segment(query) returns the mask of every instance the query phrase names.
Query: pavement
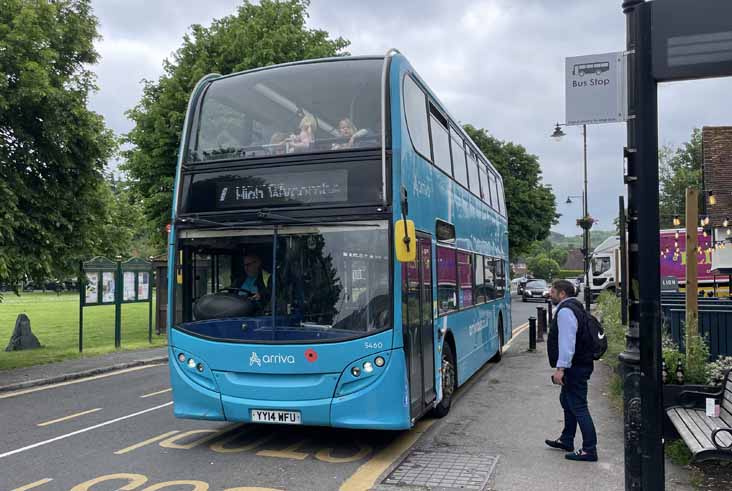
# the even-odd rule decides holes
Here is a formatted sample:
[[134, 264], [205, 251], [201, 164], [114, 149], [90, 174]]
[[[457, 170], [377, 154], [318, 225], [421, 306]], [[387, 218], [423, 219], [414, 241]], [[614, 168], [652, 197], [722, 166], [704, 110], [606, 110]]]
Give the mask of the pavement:
[[105, 355], [86, 357], [60, 362], [4, 371], [0, 371], [0, 393], [87, 377], [143, 365], [167, 362], [167, 347], [130, 351], [120, 351]]
[[[178, 420], [172, 414], [167, 364], [148, 361], [165, 357], [164, 349], [128, 352], [0, 373], [0, 386], [42, 380], [127, 364], [137, 364], [107, 374], [0, 393], [0, 427], [4, 428], [0, 446], [0, 468], [13, 470], [0, 473], [0, 489], [16, 491], [111, 489], [112, 482], [127, 489], [159, 489], [230, 490], [236, 489], [378, 491], [460, 489], [531, 490], [536, 489], [589, 490], [624, 490], [623, 423], [621, 414], [612, 406], [605, 392], [611, 370], [598, 363], [590, 384], [589, 404], [598, 432], [599, 463], [566, 462], [563, 452], [546, 448], [543, 439], [557, 437], [563, 424], [558, 387], [552, 385], [543, 343], [535, 353], [528, 353], [528, 332], [524, 326], [525, 318], [536, 313], [536, 305], [516, 302], [512, 305], [514, 335], [500, 363], [489, 363], [459, 390], [451, 412], [443, 419], [424, 418], [411, 431], [388, 432]], [[451, 469], [444, 478], [455, 476], [453, 487], [425, 484], [394, 483], [397, 476], [409, 476], [405, 469], [445, 469], [448, 462], [474, 467], [483, 484], [472, 489]], [[687, 470], [666, 462], [666, 488], [670, 490], [691, 490]]]

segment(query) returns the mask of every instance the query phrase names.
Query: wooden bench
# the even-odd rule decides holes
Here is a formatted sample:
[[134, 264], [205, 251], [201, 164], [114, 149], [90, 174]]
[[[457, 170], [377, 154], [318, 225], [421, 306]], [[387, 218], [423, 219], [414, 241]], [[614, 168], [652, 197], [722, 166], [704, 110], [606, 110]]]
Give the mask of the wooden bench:
[[[727, 371], [724, 378], [724, 382], [718, 391], [709, 393], [693, 391], [682, 392], [679, 398], [681, 405], [666, 408], [666, 414], [692, 453], [692, 462], [698, 462], [709, 460], [732, 460], [732, 382], [731, 371]], [[720, 403], [720, 417], [708, 417], [705, 410], [706, 398], [713, 398]]]

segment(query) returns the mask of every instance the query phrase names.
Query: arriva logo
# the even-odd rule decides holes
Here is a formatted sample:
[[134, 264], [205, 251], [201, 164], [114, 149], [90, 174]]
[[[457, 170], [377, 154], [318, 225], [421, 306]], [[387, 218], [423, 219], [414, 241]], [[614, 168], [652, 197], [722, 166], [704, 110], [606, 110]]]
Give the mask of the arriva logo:
[[252, 352], [251, 356], [250, 357], [250, 367], [254, 365], [255, 363], [259, 366], [261, 367], [261, 360], [259, 357], [256, 352]]
[[256, 352], [252, 352], [250, 359], [250, 367], [255, 364], [261, 367], [263, 363], [266, 364], [295, 364], [295, 359], [294, 355], [278, 354], [266, 354], [259, 357]]

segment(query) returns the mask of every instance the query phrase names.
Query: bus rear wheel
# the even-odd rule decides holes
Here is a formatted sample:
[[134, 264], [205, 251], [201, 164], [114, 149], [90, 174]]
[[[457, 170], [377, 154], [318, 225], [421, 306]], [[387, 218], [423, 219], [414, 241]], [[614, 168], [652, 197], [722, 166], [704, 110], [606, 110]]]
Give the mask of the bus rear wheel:
[[502, 354], [504, 343], [504, 337], [503, 322], [502, 317], [499, 320], [498, 329], [499, 345], [498, 350], [491, 360], [491, 361], [496, 362], [500, 362], [502, 358]]
[[441, 368], [442, 392], [442, 400], [432, 411], [433, 416], [441, 418], [447, 415], [450, 410], [453, 396], [457, 385], [456, 368], [455, 358], [450, 344], [445, 342], [443, 346]]

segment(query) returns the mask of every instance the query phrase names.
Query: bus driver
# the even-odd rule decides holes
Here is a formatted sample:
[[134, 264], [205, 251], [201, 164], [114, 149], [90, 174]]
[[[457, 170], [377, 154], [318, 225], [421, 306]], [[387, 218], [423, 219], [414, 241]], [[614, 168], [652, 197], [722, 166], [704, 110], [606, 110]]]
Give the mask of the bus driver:
[[269, 302], [270, 298], [270, 291], [269, 289], [271, 274], [262, 269], [262, 262], [259, 256], [253, 254], [249, 254], [244, 257], [243, 266], [244, 264], [244, 276], [236, 279], [233, 286], [241, 289], [239, 295], [249, 295], [249, 299], [255, 301], [262, 307], [266, 306]]

